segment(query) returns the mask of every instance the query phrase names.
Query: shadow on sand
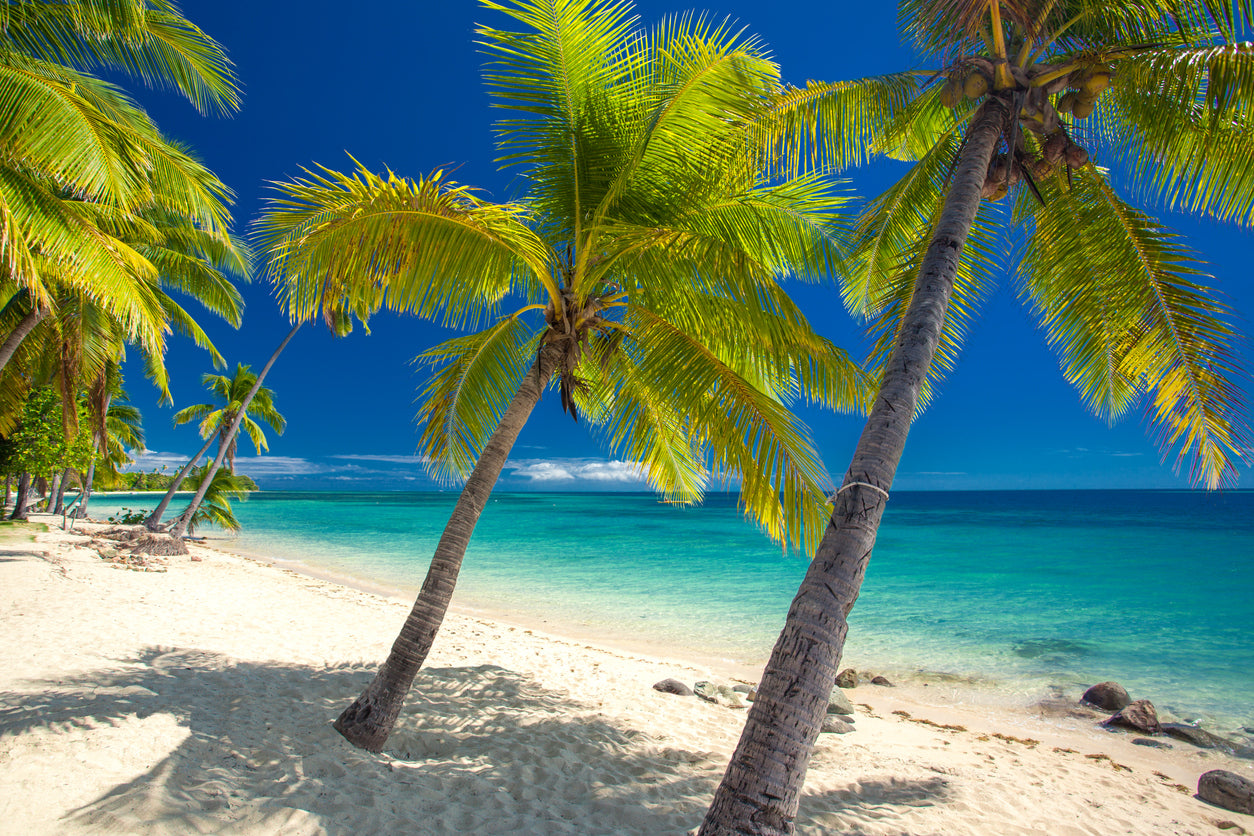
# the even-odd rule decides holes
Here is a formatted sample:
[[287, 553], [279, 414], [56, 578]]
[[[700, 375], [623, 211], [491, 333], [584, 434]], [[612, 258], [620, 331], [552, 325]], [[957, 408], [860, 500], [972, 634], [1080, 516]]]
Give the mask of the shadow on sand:
[[[641, 731], [615, 725], [565, 693], [551, 691], [529, 677], [494, 666], [423, 670], [385, 754], [375, 755], [351, 748], [328, 723], [373, 673], [362, 666], [315, 667], [239, 661], [194, 649], [151, 648], [115, 667], [52, 683], [31, 683], [32, 691], [0, 693], [0, 739], [62, 724], [95, 727], [167, 713], [188, 730], [186, 738], [144, 773], [67, 815], [68, 823], [86, 830], [150, 834], [243, 831], [258, 833], [589, 834], [682, 833], [699, 822], [723, 767], [710, 753], [673, 748]], [[806, 795], [799, 830], [821, 834], [838, 817], [845, 832], [859, 832], [858, 821], [892, 819], [891, 805], [915, 806], [943, 802], [948, 788], [940, 781], [861, 783], [842, 791]]]

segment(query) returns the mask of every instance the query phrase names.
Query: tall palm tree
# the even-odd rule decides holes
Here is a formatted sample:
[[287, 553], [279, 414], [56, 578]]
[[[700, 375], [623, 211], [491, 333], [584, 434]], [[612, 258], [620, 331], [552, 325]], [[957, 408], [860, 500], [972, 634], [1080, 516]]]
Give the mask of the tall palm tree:
[[204, 403], [190, 406], [176, 413], [173, 420], [177, 426], [200, 418], [199, 433], [207, 442], [176, 475], [162, 500], [145, 522], [150, 529], [156, 528], [175, 493], [213, 441], [217, 438], [219, 451], [215, 463], [203, 472], [196, 484], [197, 494], [172, 528], [170, 533], [180, 536], [187, 530], [203, 497], [200, 486], [212, 486], [214, 476], [205, 474], [215, 473], [225, 461], [229, 470], [233, 470], [236, 448], [236, 434], [241, 426], [246, 429], [259, 455], [268, 448], [263, 428], [252, 416], [262, 419], [280, 436], [286, 427], [286, 419], [275, 409], [273, 392], [260, 384], [273, 361], [273, 357], [261, 374], [254, 373], [249, 366], [239, 363], [231, 376], [208, 373], [202, 376], [202, 383], [217, 399], [217, 403]]
[[[747, 132], [783, 88], [760, 44], [702, 19], [684, 17], [641, 32], [627, 3], [598, 0], [514, 1], [484, 5], [511, 17], [523, 31], [480, 28], [492, 93], [510, 115], [499, 124], [501, 162], [521, 168], [531, 190], [519, 203], [491, 204], [437, 172], [422, 179], [329, 172], [280, 185], [283, 195], [259, 224], [273, 273], [297, 319], [315, 316], [329, 298], [368, 310], [381, 305], [473, 329], [421, 355], [434, 371], [421, 397], [421, 447], [437, 474], [466, 480], [412, 611], [375, 679], [334, 724], [351, 743], [374, 751], [382, 748], [446, 612], [471, 533], [521, 429], [546, 389], [555, 385], [563, 409], [597, 429], [614, 453], [637, 462], [652, 487], [681, 502], [698, 499], [711, 472], [738, 477], [744, 510], [781, 541], [813, 543], [825, 519], [824, 474], [801, 425], [782, 404], [797, 394], [831, 406], [858, 408], [865, 393], [861, 369], [812, 330], [776, 283], [782, 276], [823, 277], [839, 258], [838, 194], [814, 176], [767, 181]], [[520, 308], [501, 316], [497, 306], [510, 293], [521, 297]]]
[[146, 114], [120, 88], [93, 75], [99, 69], [118, 71], [179, 92], [202, 111], [237, 109], [239, 98], [233, 71], [221, 48], [165, 0], [120, 0], [105, 7], [93, 0], [29, 0], [0, 7], [0, 47], [6, 59], [0, 67], [0, 132], [6, 139], [6, 153], [0, 164], [0, 257], [5, 267], [0, 290], [23, 290], [29, 302], [24, 317], [0, 339], [0, 370], [37, 324], [55, 311], [58, 288], [87, 293], [122, 324], [129, 340], [138, 341], [151, 354], [160, 354], [169, 319], [148, 288], [158, 268], [116, 230], [144, 227], [142, 213], [157, 209], [184, 217], [209, 234], [224, 235], [229, 225], [229, 191], [184, 147], [163, 138]]
[[[808, 762], [839, 664], [849, 614], [859, 591], [912, 419], [928, 394], [928, 382], [952, 365], [968, 320], [1001, 268], [1014, 268], [1022, 297], [1061, 356], [1064, 375], [1091, 409], [1114, 420], [1142, 401], [1164, 449], [1190, 461], [1191, 480], [1212, 489], [1229, 480], [1250, 439], [1243, 415], [1230, 311], [1207, 282], [1197, 258], [1166, 228], [1119, 197], [1111, 177], [1166, 206], [1250, 225], [1254, 188], [1254, 46], [1234, 42], [1239, 28], [1251, 26], [1251, 3], [1048, 0], [901, 0], [900, 19], [917, 46], [940, 63], [939, 81], [928, 87], [916, 73], [837, 85], [810, 85], [776, 113], [781, 165], [805, 162], [804, 148], [821, 148], [837, 166], [879, 151], [916, 162], [904, 177], [868, 207], [859, 224], [858, 270], [844, 292], [850, 308], [876, 320], [882, 385], [835, 502], [834, 512], [768, 664], [741, 739], [702, 826], [701, 834], [791, 834]], [[1007, 231], [1021, 237], [1018, 264], [998, 264]], [[1012, 195], [1009, 213], [996, 202]]]
[[[223, 468], [213, 472], [205, 489], [203, 501], [189, 520], [187, 527], [188, 532], [194, 532], [199, 525], [209, 523], [229, 532], [239, 532], [241, 525], [233, 512], [230, 500], [247, 500], [247, 483], [229, 469]], [[211, 464], [207, 463], [195, 469], [188, 475], [188, 482], [198, 490], [204, 483], [211, 470]]]

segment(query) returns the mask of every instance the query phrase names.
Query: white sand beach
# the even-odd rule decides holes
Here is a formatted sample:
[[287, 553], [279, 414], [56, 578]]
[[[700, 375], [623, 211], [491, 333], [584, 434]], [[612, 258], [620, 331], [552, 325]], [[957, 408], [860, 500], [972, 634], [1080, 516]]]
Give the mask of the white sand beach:
[[[119, 568], [86, 547], [88, 536], [54, 529], [30, 539], [10, 528], [0, 538], [0, 833], [255, 834], [681, 834], [698, 824], [737, 738], [745, 712], [651, 689], [662, 678], [727, 681], [732, 672], [672, 659], [658, 659], [464, 613], [451, 613], [384, 754], [356, 751], [331, 729], [330, 722], [365, 684], [398, 630], [409, 605], [253, 560], [193, 546], [193, 557], [171, 557], [164, 573]], [[961, 696], [940, 682], [926, 689], [864, 685], [848, 692], [858, 708], [854, 733], [819, 737], [798, 828], [806, 834], [1254, 834], [1254, 818], [1214, 808], [1194, 797], [1199, 774], [1220, 767], [1254, 778], [1254, 764], [1172, 741], [1170, 750], [1132, 745], [1134, 735], [1103, 732], [1091, 720], [963, 704]]]

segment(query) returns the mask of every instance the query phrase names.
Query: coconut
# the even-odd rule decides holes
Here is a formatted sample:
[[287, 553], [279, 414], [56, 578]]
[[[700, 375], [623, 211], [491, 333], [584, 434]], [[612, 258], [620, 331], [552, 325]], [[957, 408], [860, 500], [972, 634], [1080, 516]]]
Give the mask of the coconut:
[[963, 92], [966, 97], [972, 99], [977, 99], [982, 97], [988, 93], [990, 87], [988, 79], [978, 71], [974, 71], [967, 76], [963, 85]]
[[1078, 94], [1074, 91], [1067, 91], [1058, 101], [1056, 105], [1056, 109], [1060, 114], [1065, 113], [1071, 113], [1078, 100]]
[[1083, 147], [1076, 144], [1071, 144], [1066, 148], [1065, 155], [1068, 164], [1073, 168], [1080, 168], [1087, 164], [1089, 157], [1087, 151]]
[[957, 105], [959, 98], [959, 93], [958, 86], [951, 78], [942, 88], [939, 95], [940, 101], [942, 105], [948, 108], [952, 108]]
[[1095, 98], [1110, 85], [1111, 73], [1107, 70], [1099, 70], [1088, 75], [1081, 83], [1081, 89], [1087, 94]]
[[1095, 107], [1096, 102], [1096, 98], [1089, 98], [1081, 93], [1081, 97], [1077, 101], [1072, 111], [1073, 115], [1076, 119], [1084, 119], [1091, 115]]
[[1053, 164], [1044, 157], [1035, 161], [1032, 166], [1032, 174], [1035, 179], [1040, 180], [1050, 176], [1054, 170]]

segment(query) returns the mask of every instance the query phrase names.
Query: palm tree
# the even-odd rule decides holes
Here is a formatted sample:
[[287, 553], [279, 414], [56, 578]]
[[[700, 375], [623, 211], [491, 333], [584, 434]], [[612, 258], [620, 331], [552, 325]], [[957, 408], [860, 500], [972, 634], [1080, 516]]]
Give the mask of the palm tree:
[[[202, 383], [217, 399], [218, 403], [204, 403], [190, 406], [176, 413], [174, 419], [176, 426], [200, 418], [199, 433], [207, 442], [178, 473], [157, 507], [144, 524], [154, 531], [174, 495], [214, 438], [218, 439], [218, 456], [211, 470], [215, 473], [226, 461], [229, 470], [233, 470], [236, 448], [236, 433], [241, 426], [246, 428], [258, 454], [268, 449], [263, 428], [253, 419], [254, 415], [267, 423], [277, 433], [281, 435], [287, 422], [274, 406], [272, 390], [261, 386], [262, 378], [273, 362], [273, 358], [260, 375], [253, 373], [248, 365], [239, 364], [231, 377], [209, 373], [202, 376]], [[198, 489], [197, 495], [172, 528], [170, 533], [181, 536], [186, 530], [204, 496]], [[213, 485], [213, 475], [204, 478], [203, 474], [196, 487]]]
[[[1254, 48], [1233, 42], [1238, 27], [1251, 25], [1251, 4], [1074, 1], [902, 0], [899, 17], [919, 48], [941, 62], [938, 83], [928, 87], [916, 73], [837, 85], [810, 85], [776, 113], [781, 165], [805, 161], [798, 148], [823, 147], [837, 166], [879, 151], [916, 162], [905, 176], [865, 210], [858, 227], [857, 271], [844, 296], [854, 311], [876, 319], [881, 388], [835, 502], [834, 512], [768, 664], [736, 751], [703, 823], [701, 834], [791, 834], [808, 761], [839, 665], [849, 614], [860, 588], [912, 418], [926, 399], [928, 382], [953, 364], [965, 326], [998, 271], [1005, 220], [1022, 238], [1017, 274], [1023, 297], [1061, 357], [1064, 374], [1092, 410], [1113, 420], [1143, 401], [1164, 450], [1189, 459], [1192, 480], [1212, 489], [1234, 477], [1233, 463], [1250, 444], [1238, 386], [1231, 313], [1208, 284], [1195, 257], [1166, 228], [1120, 198], [1110, 183], [1111, 173], [1165, 205], [1249, 225], [1254, 187], [1254, 127], [1249, 116], [1254, 94]], [[1113, 165], [1110, 173], [1092, 162], [1100, 153]], [[1010, 194], [1014, 202], [1008, 214], [995, 202]]]
[[209, 523], [230, 532], [237, 532], [242, 528], [230, 505], [230, 499], [243, 500], [247, 499], [247, 483], [229, 469], [219, 469], [205, 482], [211, 470], [211, 464], [207, 463], [195, 469], [188, 475], [188, 480], [199, 492], [200, 486], [205, 485], [204, 498], [194, 515], [190, 517], [187, 527], [188, 533], [193, 532], [200, 524]]
[[110, 4], [107, 11], [91, 0], [31, 0], [3, 5], [0, 44], [6, 58], [0, 69], [0, 131], [6, 138], [6, 156], [0, 164], [0, 253], [6, 267], [0, 290], [23, 292], [27, 306], [23, 318], [0, 339], [0, 370], [38, 323], [55, 311], [58, 289], [87, 294], [121, 323], [129, 339], [139, 342], [151, 354], [161, 354], [169, 319], [149, 288], [159, 269], [129, 239], [147, 228], [144, 212], [161, 211], [184, 217], [205, 233], [219, 237], [228, 234], [230, 192], [185, 148], [162, 137], [147, 115], [120, 88], [91, 74], [96, 69], [119, 71], [176, 90], [201, 110], [233, 111], [239, 103], [232, 67], [219, 46], [167, 3], [126, 0]]
[[[781, 403], [798, 394], [834, 407], [857, 408], [865, 394], [861, 369], [813, 331], [776, 283], [785, 274], [819, 278], [839, 259], [838, 196], [815, 176], [767, 181], [746, 132], [781, 90], [776, 69], [757, 43], [702, 19], [684, 17], [641, 33], [628, 4], [598, 0], [484, 3], [521, 23], [524, 31], [478, 30], [491, 58], [486, 72], [498, 105], [510, 111], [499, 127], [501, 161], [520, 168], [532, 187], [526, 201], [492, 204], [437, 172], [420, 179], [329, 171], [287, 184], [260, 226], [272, 271], [296, 319], [311, 318], [331, 299], [365, 312], [381, 306], [476, 329], [420, 355], [434, 370], [421, 398], [421, 448], [439, 476], [466, 479], [414, 607], [376, 678], [334, 724], [351, 743], [381, 750], [445, 615], [470, 536], [517, 436], [545, 390], [555, 384], [563, 410], [597, 428], [614, 454], [636, 461], [653, 487], [679, 502], [699, 499], [711, 472], [739, 477], [744, 510], [787, 543], [814, 542], [826, 517], [823, 472], [800, 424]], [[496, 316], [498, 303], [511, 292], [523, 298], [519, 310]]]

